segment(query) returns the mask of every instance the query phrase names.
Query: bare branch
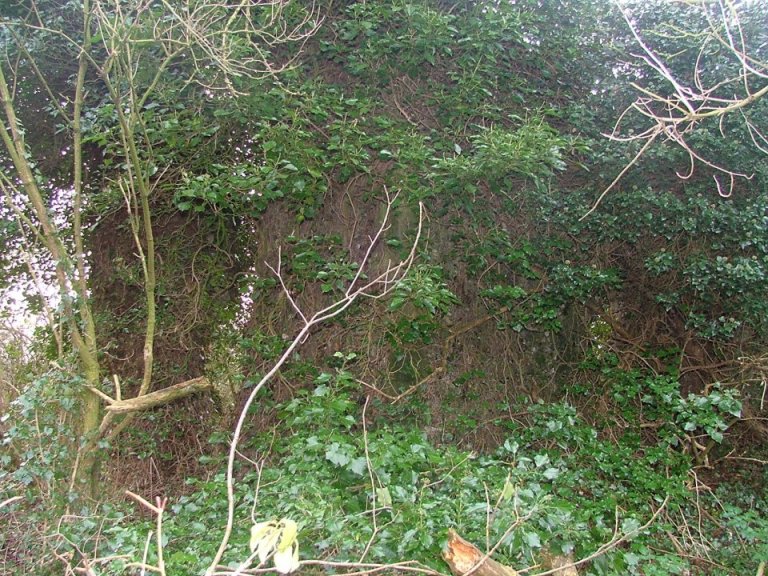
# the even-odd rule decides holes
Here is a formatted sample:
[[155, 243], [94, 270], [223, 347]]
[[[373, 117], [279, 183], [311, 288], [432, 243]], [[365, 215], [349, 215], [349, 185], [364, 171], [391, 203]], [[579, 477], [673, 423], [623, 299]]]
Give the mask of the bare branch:
[[[340, 314], [354, 303], [359, 297], [380, 298], [393, 290], [397, 282], [404, 278], [413, 263], [421, 235], [424, 217], [424, 205], [419, 202], [419, 218], [417, 231], [410, 251], [407, 257], [395, 265], [390, 265], [379, 275], [364, 285], [358, 286], [358, 282], [362, 275], [358, 274], [343, 297], [335, 302], [309, 316], [300, 311], [300, 315], [304, 320], [304, 324], [281, 356], [251, 391], [242, 409], [236, 425], [230, 445], [226, 476], [228, 505], [227, 522], [221, 542], [215, 556], [206, 572], [207, 576], [217, 573], [217, 567], [228, 545], [234, 523], [234, 464], [238, 449], [238, 445], [248, 412], [258, 393], [272, 378], [292, 355], [294, 351], [306, 338], [313, 327]], [[387, 207], [384, 220], [377, 234], [370, 239], [370, 245], [360, 265], [361, 270], [368, 265], [373, 248], [388, 225], [387, 219], [390, 215], [392, 206], [396, 196], [390, 196], [387, 192]], [[281, 278], [281, 284], [285, 291], [285, 285]]]
[[282, 251], [281, 247], [278, 247], [278, 259], [277, 266], [274, 267], [268, 263], [265, 263], [269, 270], [273, 272], [279, 281], [284, 294], [285, 294], [293, 308], [301, 318], [305, 325], [307, 324], [307, 319], [302, 311], [295, 301], [290, 291], [286, 285], [283, 277], [281, 268], [282, 264]]
[[[646, 523], [633, 530], [623, 534], [619, 533], [618, 515], [617, 515], [613, 538], [608, 542], [602, 545], [593, 553], [579, 560], [566, 565], [561, 565], [556, 568], [542, 572], [537, 572], [532, 576], [547, 576], [558, 573], [565, 568], [578, 566], [589, 562], [615, 548], [623, 542], [627, 541], [646, 530], [655, 522], [659, 515], [666, 507], [670, 499], [669, 494]], [[521, 574], [527, 570], [520, 570]]]
[[[731, 0], [716, 0], [712, 2], [697, 2], [681, 1], [704, 18], [706, 25], [697, 57], [691, 73], [693, 85], [687, 85], [675, 75], [660, 54], [647, 43], [630, 14], [622, 3], [617, 1], [617, 5], [642, 54], [636, 55], [649, 66], [657, 76], [671, 87], [671, 95], [665, 96], [635, 83], [630, 84], [641, 94], [619, 117], [609, 138], [615, 141], [645, 141], [640, 150], [603, 192], [593, 206], [582, 219], [592, 213], [608, 193], [639, 160], [659, 135], [683, 149], [689, 156], [689, 169], [677, 175], [685, 180], [693, 175], [698, 164], [703, 164], [716, 172], [714, 178], [719, 195], [729, 196], [732, 192], [737, 178], [750, 179], [751, 175], [738, 172], [716, 161], [707, 158], [692, 148], [687, 139], [706, 120], [720, 120], [720, 130], [723, 135], [723, 120], [737, 112], [755, 148], [762, 153], [768, 153], [768, 137], [745, 115], [744, 110], [768, 94], [768, 85], [764, 81], [768, 76], [768, 62], [762, 61], [750, 52], [742, 26], [740, 14], [741, 5]], [[713, 43], [717, 44], [739, 69], [734, 75], [707, 84], [703, 72], [706, 51]], [[620, 137], [621, 128], [629, 112], [636, 112], [646, 117], [652, 124], [645, 132]], [[716, 174], [728, 177], [729, 185], [725, 188]], [[680, 35], [691, 35], [691, 31], [677, 30]], [[755, 87], [755, 80], [760, 80], [763, 87]], [[732, 96], [724, 95], [726, 90], [732, 90]]]
[[[195, 0], [181, 4], [167, 0], [162, 0], [163, 17], [156, 20], [152, 33], [152, 42], [158, 43], [167, 54], [182, 54], [192, 62], [193, 72], [189, 79], [212, 91], [221, 90], [238, 93], [231, 80], [238, 77], [261, 78], [275, 75], [291, 67], [299, 55], [304, 44], [318, 29], [322, 21], [318, 6], [313, 2], [302, 8], [301, 16], [289, 25], [286, 11], [292, 4], [289, 0], [223, 1]], [[294, 44], [298, 46], [286, 61], [278, 62], [272, 58], [271, 51], [283, 44]], [[151, 13], [151, 3], [143, 9]], [[211, 78], [212, 70], [218, 73]]]

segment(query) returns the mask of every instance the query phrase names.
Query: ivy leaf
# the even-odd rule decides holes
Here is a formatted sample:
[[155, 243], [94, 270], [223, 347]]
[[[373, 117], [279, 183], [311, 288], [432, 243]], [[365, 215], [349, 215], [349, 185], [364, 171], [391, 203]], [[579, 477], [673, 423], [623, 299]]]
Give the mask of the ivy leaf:
[[325, 456], [327, 460], [340, 467], [345, 467], [351, 460], [347, 453], [342, 448], [339, 443], [335, 442], [330, 445], [326, 451]]
[[557, 478], [560, 474], [560, 470], [558, 468], [550, 467], [545, 470], [543, 474], [545, 478], [549, 480], [553, 480]]
[[367, 469], [366, 460], [364, 457], [359, 457], [352, 460], [349, 468], [351, 472], [360, 476], [364, 475]]
[[541, 548], [541, 542], [540, 538], [538, 534], [534, 532], [525, 532], [523, 535], [523, 540], [526, 545], [531, 548]]

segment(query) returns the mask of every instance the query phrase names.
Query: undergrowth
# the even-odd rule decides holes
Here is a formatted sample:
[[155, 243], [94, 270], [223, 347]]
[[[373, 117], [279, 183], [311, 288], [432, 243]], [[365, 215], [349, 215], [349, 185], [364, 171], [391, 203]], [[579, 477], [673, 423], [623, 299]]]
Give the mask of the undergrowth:
[[[554, 554], [576, 559], [588, 557], [609, 542], [615, 544], [578, 569], [585, 575], [749, 574], [768, 551], [768, 530], [763, 522], [767, 501], [745, 484], [709, 489], [700, 479], [690, 455], [662, 440], [655, 446], [642, 443], [638, 430], [628, 429], [618, 436], [592, 426], [569, 403], [527, 405], [529, 417], [525, 425], [509, 422], [507, 440], [493, 453], [478, 454], [432, 443], [420, 429], [407, 423], [378, 422], [372, 402], [360, 400], [353, 376], [342, 367], [331, 373], [320, 373], [313, 388], [273, 407], [282, 418], [277, 428], [251, 436], [242, 449], [251, 461], [241, 466], [236, 485], [236, 525], [225, 561], [233, 570], [249, 556], [249, 533], [253, 523], [287, 517], [299, 524], [300, 558], [353, 562], [392, 563], [410, 559], [444, 573], [448, 570], [440, 556], [450, 527], [483, 550], [500, 543], [493, 557], [518, 569], [539, 566], [543, 559]], [[187, 480], [188, 494], [170, 497], [162, 533], [167, 574], [201, 574], [214, 555], [227, 516], [224, 474]], [[59, 555], [82, 553], [90, 557], [115, 558], [99, 566], [98, 574], [126, 574], [128, 563], [139, 560], [147, 547], [149, 563], [155, 562], [156, 550], [147, 544], [147, 534], [155, 529], [155, 518], [132, 514], [127, 503], [64, 519], [47, 534]], [[206, 464], [223, 470], [224, 460], [206, 457]], [[657, 512], [654, 522], [640, 529]]]

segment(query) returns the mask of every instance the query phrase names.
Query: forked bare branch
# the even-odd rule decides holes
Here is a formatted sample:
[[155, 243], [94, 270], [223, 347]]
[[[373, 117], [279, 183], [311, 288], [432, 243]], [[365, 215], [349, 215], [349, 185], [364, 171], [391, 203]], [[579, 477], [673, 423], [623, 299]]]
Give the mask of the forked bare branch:
[[152, 512], [155, 516], [156, 523], [155, 544], [157, 559], [157, 565], [149, 565], [147, 559], [150, 543], [153, 533], [150, 531], [147, 536], [142, 561], [140, 564], [130, 563], [126, 566], [140, 568], [143, 575], [148, 570], [161, 576], [165, 576], [166, 573], [163, 552], [163, 538], [162, 534], [163, 524], [163, 515], [167, 505], [167, 498], [156, 497], [156, 503], [153, 505], [141, 496], [129, 491], [125, 491], [127, 495]]
[[234, 465], [238, 450], [239, 442], [249, 409], [258, 393], [274, 376], [291, 356], [296, 348], [305, 341], [312, 328], [344, 312], [360, 297], [381, 298], [390, 293], [409, 271], [415, 259], [424, 221], [424, 206], [419, 202], [419, 220], [412, 246], [407, 257], [396, 264], [389, 264], [386, 269], [366, 283], [362, 282], [363, 276], [362, 272], [370, 263], [370, 258], [383, 233], [388, 227], [390, 214], [397, 196], [386, 191], [386, 211], [381, 225], [375, 235], [369, 238], [369, 245], [359, 266], [359, 270], [342, 298], [310, 315], [302, 312], [290, 294], [283, 279], [279, 260], [276, 267], [266, 264], [277, 276], [284, 292], [302, 320], [303, 325], [281, 356], [251, 391], [240, 413], [230, 445], [226, 476], [228, 505], [227, 522], [220, 545], [213, 560], [206, 573], [209, 576], [217, 573], [217, 568], [228, 545], [234, 523]]

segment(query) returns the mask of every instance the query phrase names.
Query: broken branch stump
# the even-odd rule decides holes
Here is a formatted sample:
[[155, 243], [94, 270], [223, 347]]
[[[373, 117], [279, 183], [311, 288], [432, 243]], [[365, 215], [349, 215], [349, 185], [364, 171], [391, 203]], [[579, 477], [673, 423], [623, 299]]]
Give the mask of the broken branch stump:
[[454, 576], [463, 576], [472, 570], [472, 576], [519, 576], [517, 571], [496, 561], [489, 557], [472, 544], [459, 536], [453, 529], [449, 529], [449, 537], [447, 545], [443, 552], [443, 558], [448, 564]]

